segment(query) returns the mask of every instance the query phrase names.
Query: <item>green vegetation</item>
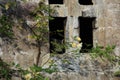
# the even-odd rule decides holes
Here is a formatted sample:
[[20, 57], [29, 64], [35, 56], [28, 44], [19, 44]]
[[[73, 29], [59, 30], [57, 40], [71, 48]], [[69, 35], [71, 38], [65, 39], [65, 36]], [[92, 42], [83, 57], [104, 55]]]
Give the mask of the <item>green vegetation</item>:
[[[9, 67], [11, 67], [10, 65], [6, 63], [1, 60], [0, 63], [0, 78], [5, 78], [7, 80], [11, 80], [13, 74], [17, 72], [20, 77], [24, 80], [49, 80], [49, 78], [46, 78], [43, 74], [42, 76], [42, 72], [51, 73], [56, 71], [56, 69], [54, 69], [48, 68], [44, 69], [38, 65], [40, 59], [41, 51], [41, 47], [44, 43], [48, 42], [48, 39], [46, 39], [46, 35], [47, 37], [49, 33], [48, 30], [48, 20], [53, 18], [48, 14], [55, 12], [51, 8], [50, 10], [49, 5], [44, 4], [44, 0], [40, 2], [39, 1], [39, 5], [35, 7], [35, 9], [29, 12], [28, 16], [35, 22], [35, 24], [31, 26], [28, 25], [26, 19], [20, 16], [20, 18], [17, 13], [19, 12], [11, 13], [11, 9], [13, 12], [16, 11], [18, 9], [18, 5], [16, 0], [13, 3], [11, 0], [7, 2], [4, 5], [0, 4], [0, 5], [2, 9], [2, 15], [0, 17], [0, 36], [3, 38], [7, 37], [8, 38], [13, 39], [15, 38], [13, 30], [13, 29], [16, 25], [18, 29], [26, 29], [26, 25], [25, 27], [23, 24], [26, 24], [28, 30], [30, 34], [28, 37], [28, 38], [32, 38], [35, 39], [35, 40], [37, 44], [36, 44], [38, 48], [38, 54], [36, 58], [37, 61], [36, 61], [35, 65], [32, 66], [25, 70], [26, 69], [22, 69], [19, 65], [16, 65], [16, 69], [18, 70], [14, 70]], [[117, 56], [116, 56], [112, 53], [115, 46], [108, 46], [104, 48], [101, 48], [100, 46], [96, 46], [98, 47], [91, 49], [91, 54], [90, 54], [92, 58], [96, 58], [99, 57], [103, 60], [106, 59], [111, 62], [114, 63], [117, 58]], [[65, 49], [72, 48], [72, 51], [69, 52], [74, 53], [77, 55], [79, 55], [75, 53], [78, 53], [82, 46], [81, 40], [80, 38], [76, 36], [74, 39], [75, 42], [68, 42], [61, 44], [63, 45], [56, 43], [58, 42], [52, 42], [52, 43], [55, 47], [53, 53], [56, 53], [63, 50], [65, 47]], [[71, 63], [66, 59], [65, 59], [61, 61], [64, 63]], [[53, 66], [55, 66], [53, 61], [51, 61], [51, 63], [50, 67]], [[115, 75], [116, 75], [120, 74], [120, 72], [116, 72]], [[19, 27], [18, 26], [18, 25], [22, 27], [21, 28]], [[13, 20], [16, 19], [16, 21]], [[74, 57], [73, 55], [72, 57]]]
[[114, 45], [112, 46], [109, 45], [107, 46], [104, 48], [103, 48], [99, 46], [94, 47], [96, 48], [92, 48], [90, 52], [92, 53], [90, 54], [92, 58], [96, 58], [99, 57], [103, 60], [106, 59], [111, 62], [114, 62], [117, 58], [113, 53], [113, 51], [115, 47]]
[[50, 79], [41, 74], [44, 72], [51, 74], [52, 73], [56, 71], [53, 69], [48, 68], [44, 69], [41, 67], [35, 65], [30, 67], [26, 70], [24, 70], [19, 67], [19, 72], [21, 72], [23, 79], [28, 80], [48, 80]]
[[12, 29], [13, 23], [9, 18], [8, 16], [2, 15], [0, 18], [0, 36], [3, 37], [7, 37], [12, 38], [14, 34], [13, 35], [13, 30]]
[[6, 63], [1, 60], [0, 61], [0, 78], [5, 78], [7, 80], [11, 80], [12, 75], [12, 71], [9, 66], [10, 66], [10, 65]]
[[[30, 67], [27, 69], [23, 69], [20, 67], [21, 66], [17, 64], [16, 66], [16, 70], [9, 68], [15, 65], [13, 64], [14, 65], [10, 65], [2, 61], [0, 61], [0, 78], [2, 79], [11, 80], [12, 78], [12, 76], [18, 76], [22, 78], [24, 80], [49, 80], [49, 78], [44, 76], [45, 75], [42, 75], [43, 72], [51, 74], [51, 73], [55, 72], [55, 69], [46, 68], [46, 69], [43, 68], [36, 65], [34, 65]], [[13, 75], [16, 73], [17, 73], [17, 75]]]
[[120, 77], [120, 71], [116, 71], [114, 74], [114, 76], [119, 77]]
[[[0, 35], [2, 38], [3, 39], [5, 38], [12, 39], [12, 41], [17, 38], [14, 35], [15, 31], [13, 31], [13, 28], [16, 28], [20, 30], [24, 30], [23, 29], [29, 32], [28, 38], [30, 39], [34, 39], [36, 41], [36, 45], [38, 48], [38, 53], [37, 60], [35, 64], [38, 65], [40, 56], [41, 54], [41, 47], [44, 43], [48, 42], [48, 39], [46, 39], [46, 35], [47, 37], [49, 33], [48, 32], [48, 20], [51, 19], [52, 19], [49, 14], [50, 13], [54, 12], [54, 10], [50, 9], [49, 5], [44, 4], [44, 0], [40, 1], [39, 4], [34, 7], [34, 10], [29, 11], [25, 13], [24, 12], [25, 11], [26, 11], [24, 7], [22, 6], [21, 5], [19, 1], [15, 0], [16, 1], [9, 0], [4, 3], [5, 4], [0, 4], [0, 5], [2, 12], [0, 18]], [[33, 26], [28, 25], [27, 23], [27, 19], [24, 17], [26, 13], [27, 13], [27, 17], [29, 17], [32, 21], [33, 22], [35, 23], [31, 25]], [[19, 8], [22, 11], [23, 10], [23, 13], [21, 12], [19, 12]], [[26, 0], [22, 0], [24, 1]]]
[[[29, 68], [29, 70], [25, 70], [19, 67], [21, 66], [17, 65], [16, 66], [17, 70], [10, 69], [11, 66], [8, 64], [2, 61], [0, 63], [0, 78], [6, 79], [7, 80], [11, 80], [11, 77], [17, 72], [22, 79], [23, 77], [23, 80], [48, 80], [48, 78], [47, 78], [42, 75], [41, 76], [41, 72], [44, 72], [51, 73], [55, 71], [48, 68], [44, 69], [43, 68], [38, 66], [39, 60], [41, 53], [41, 47], [45, 42], [49, 42], [48, 41], [45, 36], [49, 35], [48, 34], [48, 20], [51, 19], [52, 19], [49, 15], [49, 13], [52, 13], [53, 11], [54, 10], [50, 9], [49, 5], [44, 4], [44, 0], [39, 2], [39, 4], [35, 6], [34, 10], [30, 11], [27, 12], [27, 16], [29, 16], [34, 23], [34, 25], [30, 26], [27, 24], [27, 20], [23, 17], [21, 17], [25, 15], [23, 14], [25, 13], [19, 12], [19, 9], [24, 10], [26, 8], [21, 7], [21, 5], [19, 1], [15, 0], [16, 1], [10, 0], [9, 0], [2, 4], [0, 4], [0, 5], [2, 12], [0, 18], [0, 35], [2, 39], [6, 38], [11, 39], [15, 39], [13, 28], [16, 27], [21, 30], [24, 29], [26, 30], [26, 26], [27, 27], [27, 31], [29, 31], [30, 35], [29, 34], [28, 38], [36, 39], [35, 40], [37, 44], [36, 44], [38, 48], [38, 54], [36, 64]], [[27, 1], [25, 0], [21, 0], [25, 2]]]

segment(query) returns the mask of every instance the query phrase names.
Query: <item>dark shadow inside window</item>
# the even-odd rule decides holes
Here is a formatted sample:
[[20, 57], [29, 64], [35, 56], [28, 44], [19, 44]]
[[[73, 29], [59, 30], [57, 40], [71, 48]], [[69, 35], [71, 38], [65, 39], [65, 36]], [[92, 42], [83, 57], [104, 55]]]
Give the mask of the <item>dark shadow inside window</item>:
[[79, 0], [79, 3], [82, 5], [93, 5], [92, 0]]
[[63, 0], [49, 0], [49, 4], [63, 4]]
[[[54, 17], [54, 19], [49, 21], [49, 27], [50, 35], [49, 33], [50, 41], [50, 52], [53, 53], [54, 51], [61, 54], [65, 52], [65, 49], [63, 45], [64, 43], [64, 28], [66, 24], [66, 17]], [[59, 45], [61, 46], [58, 46]]]
[[[93, 46], [93, 28], [95, 25], [94, 20], [95, 22], [95, 18], [81, 17], [79, 17], [79, 21], [80, 31], [80, 35], [83, 45], [81, 51], [82, 52], [89, 52], [89, 51]], [[93, 23], [94, 23], [94, 24], [93, 25]]]

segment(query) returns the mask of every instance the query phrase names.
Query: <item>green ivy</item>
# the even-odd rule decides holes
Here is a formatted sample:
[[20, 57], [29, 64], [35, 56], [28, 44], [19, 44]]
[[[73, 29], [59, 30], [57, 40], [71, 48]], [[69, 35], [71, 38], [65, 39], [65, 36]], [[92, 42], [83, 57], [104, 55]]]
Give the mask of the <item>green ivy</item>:
[[12, 29], [13, 23], [8, 16], [4, 15], [3, 14], [0, 18], [0, 36], [2, 37], [6, 37], [13, 38], [13, 36], [14, 34]]
[[11, 77], [12, 73], [12, 70], [10, 69], [10, 65], [4, 62], [0, 59], [0, 79], [3, 78], [4, 79], [5, 78], [7, 80], [11, 80], [12, 76]]

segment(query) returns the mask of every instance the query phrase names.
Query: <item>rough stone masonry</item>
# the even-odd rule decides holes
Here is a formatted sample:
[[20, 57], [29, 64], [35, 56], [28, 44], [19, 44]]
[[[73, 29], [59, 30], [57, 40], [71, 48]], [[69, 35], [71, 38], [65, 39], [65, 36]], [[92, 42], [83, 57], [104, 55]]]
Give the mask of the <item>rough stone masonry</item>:
[[[47, 4], [50, 3], [50, 5], [52, 8], [53, 6], [56, 11], [56, 13], [52, 15], [54, 18], [58, 17], [58, 19], [61, 18], [65, 18], [64, 33], [64, 39], [67, 40], [73, 41], [73, 37], [76, 36], [87, 36], [83, 38], [86, 43], [90, 43], [94, 48], [96, 45], [96, 44], [100, 45], [104, 47], [109, 44], [110, 45], [116, 45], [115, 52], [114, 50], [115, 55], [120, 56], [120, 0], [61, 0], [63, 2], [59, 2], [60, 0], [57, 2], [56, 0], [45, 0]], [[30, 45], [26, 44], [27, 41], [26, 36], [29, 34], [22, 32], [22, 34], [19, 30], [15, 29], [17, 31], [15, 32], [19, 39], [15, 41], [17, 42], [16, 46], [14, 45], [13, 46], [15, 47], [11, 47], [11, 45], [7, 45], [1, 38], [0, 41], [0, 58], [7, 62], [14, 62], [21, 65], [21, 67], [26, 68], [32, 65], [36, 59], [36, 54], [38, 53], [36, 48]], [[84, 68], [83, 67], [84, 71], [82, 71], [85, 73], [78, 73], [70, 72], [66, 73], [60, 72], [61, 73], [52, 74], [53, 76], [51, 80], [119, 80], [119, 78], [110, 78], [105, 76], [104, 73], [88, 72], [88, 73], [84, 72], [85, 71], [88, 69]], [[45, 53], [49, 53], [49, 43], [44, 46], [43, 45], [42, 50], [43, 54]], [[41, 0], [28, 0], [28, 3], [36, 4]], [[12, 49], [17, 46], [18, 48], [19, 46], [19, 51]], [[88, 23], [89, 23], [91, 28], [87, 27], [88, 28], [85, 28]], [[42, 58], [43, 63], [45, 60], [46, 62], [46, 58]], [[90, 42], [87, 42], [86, 38], [89, 39], [90, 39]], [[82, 58], [83, 62], [86, 61], [87, 64], [87, 61]], [[54, 75], [59, 75], [56, 77], [54, 77]], [[88, 36], [92, 36], [91, 37], [87, 38]], [[85, 76], [83, 76], [87, 74], [89, 75]], [[89, 33], [85, 33], [85, 32], [89, 32]], [[84, 24], [82, 23], [87, 22]], [[25, 6], [28, 7], [28, 5]], [[90, 32], [91, 35], [89, 35]], [[91, 23], [88, 22], [90, 21]], [[80, 27], [83, 26], [85, 27]], [[100, 77], [95, 77], [98, 76]], [[83, 29], [83, 33], [82, 31]], [[62, 75], [62, 79], [61, 77]]]

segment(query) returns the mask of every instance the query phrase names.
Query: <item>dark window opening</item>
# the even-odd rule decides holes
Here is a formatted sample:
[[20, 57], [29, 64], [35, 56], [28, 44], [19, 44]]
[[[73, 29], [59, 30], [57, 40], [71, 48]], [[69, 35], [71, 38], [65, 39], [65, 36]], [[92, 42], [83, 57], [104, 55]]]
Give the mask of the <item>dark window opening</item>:
[[[80, 35], [83, 45], [81, 51], [82, 52], [89, 52], [89, 51], [93, 46], [93, 28], [95, 25], [94, 21], [95, 23], [95, 18], [89, 18], [83, 17], [79, 17], [79, 21], [80, 31]], [[94, 23], [94, 24], [93, 25], [93, 23]]]
[[92, 0], [79, 0], [79, 3], [82, 5], [93, 5]]
[[49, 4], [63, 4], [63, 0], [49, 0]]
[[54, 17], [54, 19], [49, 21], [49, 25], [50, 35], [49, 33], [50, 41], [50, 52], [53, 53], [55, 52], [61, 54], [65, 52], [65, 47], [63, 46], [64, 42], [64, 29], [66, 22], [66, 18], [64, 17]]

